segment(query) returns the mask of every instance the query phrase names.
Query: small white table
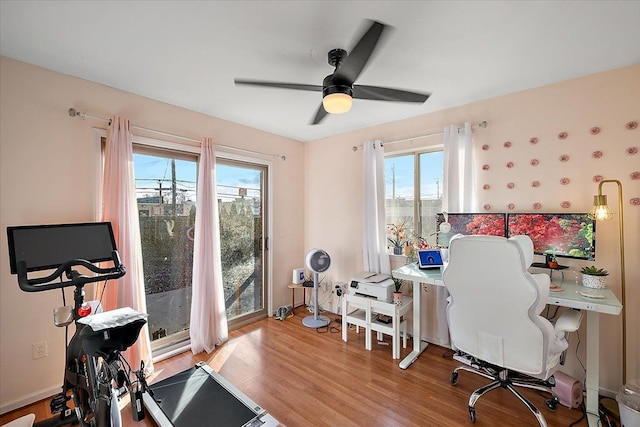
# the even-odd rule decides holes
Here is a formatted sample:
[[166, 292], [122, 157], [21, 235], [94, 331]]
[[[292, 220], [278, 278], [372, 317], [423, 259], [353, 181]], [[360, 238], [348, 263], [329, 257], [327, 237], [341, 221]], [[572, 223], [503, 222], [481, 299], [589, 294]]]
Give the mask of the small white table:
[[[407, 338], [406, 329], [406, 321], [400, 319], [412, 308], [412, 298], [407, 296], [403, 297], [402, 304], [398, 305], [381, 301], [366, 297], [346, 294], [343, 298], [342, 303], [342, 337], [343, 341], [347, 342], [347, 332], [348, 324], [352, 324], [366, 329], [365, 346], [367, 350], [372, 350], [371, 332], [383, 333], [392, 336], [392, 357], [397, 360], [400, 356], [400, 331], [403, 324], [404, 326], [404, 333], [403, 340], [405, 347]], [[392, 318], [392, 323], [388, 325], [372, 320], [372, 314], [380, 314], [388, 316]], [[351, 313], [348, 311], [349, 306], [358, 309]]]
[[[559, 292], [550, 292], [547, 300], [547, 304], [577, 309], [586, 311], [586, 327], [587, 341], [586, 350], [587, 356], [586, 379], [586, 407], [589, 425], [598, 426], [599, 358], [599, 313], [617, 315], [622, 312], [622, 305], [613, 292], [608, 288], [598, 291], [605, 297], [600, 299], [584, 297], [579, 292], [588, 289], [577, 283], [569, 281], [553, 281], [564, 289]], [[405, 369], [415, 361], [429, 344], [421, 341], [420, 307], [421, 283], [439, 286], [444, 286], [440, 269], [422, 270], [415, 264], [408, 264], [392, 271], [393, 277], [411, 281], [413, 285], [413, 351], [404, 359], [400, 363], [400, 368]]]

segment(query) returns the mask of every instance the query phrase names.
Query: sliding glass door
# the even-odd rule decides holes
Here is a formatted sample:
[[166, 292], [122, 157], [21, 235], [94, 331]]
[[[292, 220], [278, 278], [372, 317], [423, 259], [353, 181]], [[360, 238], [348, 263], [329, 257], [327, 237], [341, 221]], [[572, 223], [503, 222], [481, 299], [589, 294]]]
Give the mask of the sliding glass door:
[[[195, 154], [136, 146], [134, 157], [137, 200], [140, 225], [148, 320], [154, 356], [184, 345], [189, 338], [192, 280], [194, 232], [196, 205], [197, 158]], [[267, 204], [267, 166], [249, 162], [216, 158], [217, 195], [219, 207], [222, 271], [228, 324], [232, 326], [266, 316], [267, 297], [265, 253], [268, 249], [265, 208]]]
[[134, 157], [137, 199], [141, 236], [143, 263], [149, 330], [154, 351], [158, 350], [186, 341], [189, 337], [193, 257], [193, 227], [195, 223], [195, 214], [197, 159], [196, 155], [186, 155], [181, 153], [146, 150], [138, 149]]
[[258, 164], [233, 160], [218, 159], [216, 163], [216, 182], [219, 207], [222, 268], [226, 311], [230, 326], [256, 318], [266, 316], [266, 305], [267, 297], [265, 251], [269, 250], [265, 231], [266, 217], [265, 213], [266, 199], [267, 166]]

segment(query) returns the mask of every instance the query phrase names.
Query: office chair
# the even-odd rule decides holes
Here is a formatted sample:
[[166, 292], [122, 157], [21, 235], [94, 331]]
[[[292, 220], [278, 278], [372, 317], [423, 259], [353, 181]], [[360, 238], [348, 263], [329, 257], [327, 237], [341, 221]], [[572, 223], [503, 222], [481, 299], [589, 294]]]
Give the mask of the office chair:
[[552, 375], [558, 366], [561, 354], [568, 346], [564, 333], [577, 330], [581, 320], [581, 312], [574, 310], [566, 310], [554, 325], [545, 318], [539, 315], [545, 306], [549, 291], [550, 278], [544, 274], [530, 274], [527, 270], [533, 258], [533, 245], [529, 236], [515, 236], [509, 239], [493, 236], [458, 236], [452, 238], [449, 248], [449, 262], [443, 273], [443, 281], [450, 295], [447, 310], [447, 315], [452, 345], [457, 352], [455, 359], [464, 363], [453, 371], [450, 380], [451, 384], [456, 384], [460, 370], [473, 372], [493, 381], [473, 392], [469, 400], [470, 421], [475, 422], [475, 404], [482, 395], [498, 387], [507, 388], [533, 412], [541, 426], [546, 427], [546, 422], [540, 411], [513, 386], [519, 386], [551, 393], [552, 397], [545, 402], [550, 411], [556, 409], [558, 399], [551, 389], [556, 384]]

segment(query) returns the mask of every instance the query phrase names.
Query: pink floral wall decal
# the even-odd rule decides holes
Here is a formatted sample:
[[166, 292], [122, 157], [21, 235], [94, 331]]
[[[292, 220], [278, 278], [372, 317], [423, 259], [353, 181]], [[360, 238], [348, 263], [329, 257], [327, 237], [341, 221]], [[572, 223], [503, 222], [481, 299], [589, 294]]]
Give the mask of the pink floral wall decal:
[[489, 190], [490, 188], [491, 187], [487, 184], [486, 184], [484, 185], [483, 186], [483, 190]]
[[486, 151], [489, 150], [489, 145], [486, 145], [486, 144], [482, 146], [482, 150]]
[[507, 188], [509, 189], [513, 189], [515, 186], [516, 185], [512, 182], [510, 182], [507, 184]]
[[568, 137], [568, 133], [566, 132], [562, 132], [558, 134], [558, 138], [562, 140], [566, 139]]
[[513, 144], [509, 141], [507, 141], [503, 144], [504, 148], [510, 148], [512, 145]]
[[565, 177], [560, 180], [561, 185], [568, 185], [570, 183], [570, 179]]
[[484, 164], [482, 167], [483, 170], [486, 171], [490, 169], [488, 168], [490, 168], [488, 164]]
[[536, 202], [536, 203], [533, 204], [533, 208], [534, 210], [538, 210], [541, 209], [542, 206], [541, 203]]
[[510, 202], [507, 206], [508, 211], [509, 210], [513, 210], [515, 208], [515, 204], [511, 203]]
[[631, 147], [627, 148], [626, 153], [629, 155], [634, 155], [638, 153], [638, 148], [634, 146], [635, 147]]
[[533, 166], [537, 166], [539, 164], [539, 160], [537, 159], [533, 159], [530, 161], [530, 165]]
[[592, 153], [592, 157], [595, 159], [599, 159], [603, 156], [603, 152], [601, 151], [595, 151]]
[[602, 175], [596, 175], [594, 176], [593, 177], [593, 182], [598, 183], [602, 181], [604, 179]]
[[569, 160], [569, 156], [565, 154], [564, 154], [560, 156], [559, 160], [562, 162], [567, 162]]
[[513, 162], [507, 162], [506, 165], [507, 168], [513, 168], [514, 164]]
[[538, 143], [538, 138], [536, 137], [532, 137], [529, 142], [534, 145]]
[[634, 198], [630, 199], [630, 204], [633, 206], [640, 206], [640, 198]]
[[540, 182], [536, 180], [537, 181], [534, 181], [531, 183], [532, 187], [536, 188], [540, 186]]
[[630, 174], [630, 178], [633, 180], [640, 180], [640, 172], [636, 171]]
[[631, 121], [626, 124], [626, 128], [630, 130], [633, 130], [637, 128], [638, 127], [638, 123], [635, 121]]
[[572, 204], [568, 201], [564, 201], [561, 203], [561, 207], [564, 208], [569, 208], [571, 205]]
[[491, 209], [491, 205], [489, 204], [484, 204], [483, 208], [485, 209], [483, 210], [489, 210]]
[[596, 135], [600, 133], [601, 129], [598, 127], [593, 127], [590, 129], [590, 133], [593, 135]]

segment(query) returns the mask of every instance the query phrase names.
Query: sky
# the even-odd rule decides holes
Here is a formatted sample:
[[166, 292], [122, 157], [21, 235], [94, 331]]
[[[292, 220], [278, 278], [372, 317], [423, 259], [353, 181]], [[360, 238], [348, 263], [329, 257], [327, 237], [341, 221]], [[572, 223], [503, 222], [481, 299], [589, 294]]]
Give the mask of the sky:
[[[168, 198], [172, 180], [171, 159], [162, 157], [139, 154], [134, 154], [134, 169], [138, 198], [145, 195], [158, 196], [158, 180], [162, 180], [162, 188], [167, 190], [165, 194]], [[216, 167], [216, 181], [220, 195], [227, 194], [233, 198], [238, 195], [239, 188], [248, 188], [247, 196], [257, 195], [257, 191], [260, 187], [260, 171], [252, 169], [226, 165], [218, 163]], [[176, 159], [176, 181], [178, 190], [184, 193], [187, 200], [195, 202], [195, 195], [197, 176], [196, 162]]]
[[[134, 170], [138, 192], [138, 197], [158, 195], [158, 180], [162, 180], [162, 188], [167, 189], [167, 193], [162, 192], [168, 196], [172, 178], [171, 163], [169, 158], [139, 154], [134, 154]], [[390, 198], [395, 191], [395, 198], [413, 199], [414, 177], [414, 159], [413, 154], [385, 158], [385, 191], [386, 197]], [[247, 188], [249, 197], [260, 188], [260, 171], [222, 164], [216, 164], [216, 179], [221, 195], [238, 196], [238, 188]], [[421, 198], [436, 198], [442, 194], [442, 183], [443, 151], [420, 154], [421, 182]], [[186, 199], [195, 202], [195, 192], [197, 176], [196, 162], [177, 159], [176, 164], [176, 180], [178, 190], [184, 194]]]
[[[410, 154], [394, 157], [389, 157], [385, 159], [385, 197], [391, 198], [394, 192], [394, 182], [395, 184], [395, 198], [413, 199], [414, 179], [414, 154]], [[424, 153], [420, 155], [420, 160], [421, 180], [420, 184], [421, 192], [421, 198], [436, 198], [442, 194], [442, 187], [443, 151]]]

